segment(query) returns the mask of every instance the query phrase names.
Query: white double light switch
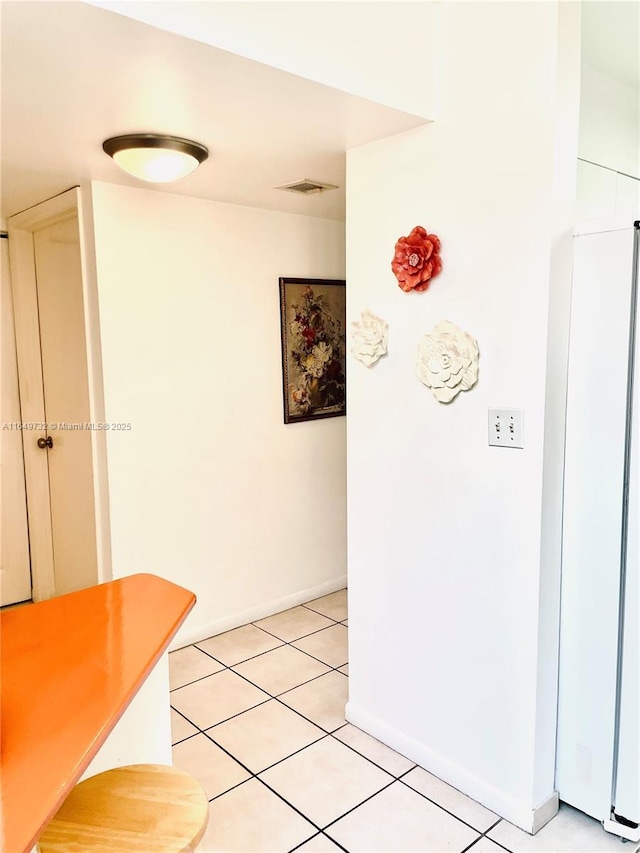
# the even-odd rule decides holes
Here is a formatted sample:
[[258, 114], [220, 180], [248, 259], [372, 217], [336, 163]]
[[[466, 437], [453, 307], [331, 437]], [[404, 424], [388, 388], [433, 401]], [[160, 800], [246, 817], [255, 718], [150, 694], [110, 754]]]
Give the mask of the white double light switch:
[[518, 448], [524, 448], [524, 412], [520, 409], [489, 409], [488, 428], [490, 446], [496, 446]]

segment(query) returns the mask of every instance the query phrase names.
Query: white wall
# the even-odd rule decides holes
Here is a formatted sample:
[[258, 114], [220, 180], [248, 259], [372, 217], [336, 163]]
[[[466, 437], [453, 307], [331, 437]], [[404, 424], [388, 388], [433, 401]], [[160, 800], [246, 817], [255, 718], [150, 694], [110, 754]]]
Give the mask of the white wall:
[[577, 205], [576, 217], [578, 222], [584, 222], [588, 220], [601, 220], [611, 218], [632, 220], [640, 214], [640, 178], [631, 177], [607, 168], [580, 160], [578, 164]]
[[640, 7], [639, 3], [591, 0], [583, 4], [581, 33], [582, 43], [579, 154], [577, 193], [577, 218], [579, 222], [593, 219], [618, 218], [636, 219], [640, 212]]
[[631, 176], [640, 177], [640, 147], [639, 100], [638, 89], [629, 87], [583, 62], [581, 78], [580, 125], [579, 157], [594, 163], [613, 169]]
[[140, 688], [81, 777], [80, 781], [110, 769], [135, 764], [172, 764], [171, 735], [171, 713], [169, 701], [170, 684], [168, 655], [166, 651], [157, 662]]
[[[385, 2], [267, 2], [202, 2], [185, 0], [157, 3], [130, 1], [89, 0], [92, 4], [114, 11], [163, 29], [183, 35], [382, 104], [427, 118], [433, 118], [433, 56], [436, 36], [433, 23], [436, 3], [389, 0]], [[412, 62], [420, 56], [420, 75], [406, 74], [407, 61]]]
[[9, 261], [8, 239], [0, 239], [1, 289], [0, 365], [1, 369], [0, 430], [0, 574], [0, 604], [5, 605], [29, 599], [31, 595], [31, 583], [22, 433], [10, 426], [21, 422], [11, 284]]
[[[581, 74], [580, 127], [578, 155], [581, 159], [578, 169], [577, 200], [577, 217], [579, 221], [617, 217], [635, 218], [640, 212], [640, 78], [637, 87], [633, 88], [582, 61]], [[635, 49], [640, 57], [640, 29]]]
[[[554, 764], [558, 613], [560, 469], [543, 483], [546, 427], [558, 430], [558, 410], [547, 398], [563, 380], [562, 327], [555, 352], [548, 335], [550, 275], [556, 262], [564, 272], [557, 284], [568, 292], [567, 246], [570, 242], [577, 136], [579, 6], [564, 3], [563, 43], [571, 61], [558, 60], [558, 5], [475, 3], [442, 3], [440, 15], [439, 118], [434, 125], [349, 151], [347, 225], [348, 322], [367, 306], [390, 322], [389, 356], [370, 371], [354, 360], [349, 364], [348, 481], [350, 628], [350, 719], [438, 775], [531, 832], [555, 813]], [[478, 338], [481, 370], [477, 386], [448, 405], [439, 404], [415, 376], [416, 346], [421, 337], [443, 318], [452, 321]], [[396, 239], [420, 223], [441, 237], [444, 270], [424, 294], [402, 294], [389, 267]], [[512, 407], [525, 410], [525, 449], [513, 450], [487, 447], [487, 408]], [[543, 499], [553, 503], [553, 518], [543, 518]], [[547, 377], [547, 349], [559, 368]], [[571, 117], [557, 137], [562, 111]]]
[[178, 645], [235, 626], [345, 585], [346, 566], [345, 418], [283, 425], [278, 276], [344, 278], [344, 225], [340, 223], [98, 183], [92, 185], [106, 417], [109, 422], [131, 423], [131, 431], [110, 431], [107, 440], [113, 568], [114, 577], [142, 571], [152, 572], [195, 591], [199, 602], [179, 635]]

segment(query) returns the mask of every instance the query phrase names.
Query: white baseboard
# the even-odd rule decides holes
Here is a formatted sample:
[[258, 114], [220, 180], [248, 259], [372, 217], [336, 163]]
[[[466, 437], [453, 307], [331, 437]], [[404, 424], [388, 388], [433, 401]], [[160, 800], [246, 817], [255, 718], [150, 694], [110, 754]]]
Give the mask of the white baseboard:
[[197, 625], [186, 625], [177, 633], [169, 647], [169, 651], [173, 651], [252, 622], [256, 621], [339, 590], [345, 588], [347, 584], [347, 576], [343, 575], [325, 582], [316, 586], [304, 589], [272, 601], [260, 604], [236, 613], [225, 616], [205, 624]]
[[413, 761], [426, 770], [449, 784], [505, 819], [531, 834], [535, 833], [550, 820], [558, 811], [558, 793], [553, 791], [540, 805], [532, 809], [530, 805], [515, 798], [429, 748], [349, 701], [345, 708], [346, 719], [350, 722]]
[[533, 809], [533, 813], [532, 829], [529, 831], [534, 835], [552, 819], [557, 815], [559, 807], [559, 795], [557, 791], [554, 791]]

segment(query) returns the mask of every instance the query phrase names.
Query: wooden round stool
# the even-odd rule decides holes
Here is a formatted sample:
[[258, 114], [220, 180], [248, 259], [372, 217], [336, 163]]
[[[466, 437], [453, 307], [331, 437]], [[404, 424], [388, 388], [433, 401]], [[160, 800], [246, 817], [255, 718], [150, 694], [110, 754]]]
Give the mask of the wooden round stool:
[[87, 779], [74, 788], [39, 838], [38, 848], [41, 853], [136, 853], [191, 853], [203, 837], [208, 822], [208, 803], [206, 795], [200, 784], [186, 772], [164, 765], [142, 764], [112, 769]]

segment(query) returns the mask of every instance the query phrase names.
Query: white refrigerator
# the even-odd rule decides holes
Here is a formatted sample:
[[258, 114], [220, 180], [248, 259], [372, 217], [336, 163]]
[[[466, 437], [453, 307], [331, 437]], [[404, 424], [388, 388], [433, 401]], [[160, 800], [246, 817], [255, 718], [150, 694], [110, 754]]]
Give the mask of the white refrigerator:
[[558, 725], [556, 784], [560, 799], [603, 822], [607, 830], [630, 840], [640, 840], [640, 585], [639, 581], [640, 481], [640, 332], [638, 318], [638, 279], [640, 222], [607, 222], [578, 228], [575, 235], [569, 357], [565, 459]]

